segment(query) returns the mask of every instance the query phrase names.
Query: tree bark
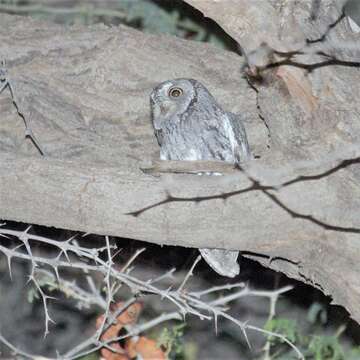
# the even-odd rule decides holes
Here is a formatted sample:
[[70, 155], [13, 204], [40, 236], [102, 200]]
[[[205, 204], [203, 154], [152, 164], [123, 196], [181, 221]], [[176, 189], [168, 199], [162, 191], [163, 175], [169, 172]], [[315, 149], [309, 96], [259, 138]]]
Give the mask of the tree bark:
[[[25, 18], [0, 15], [1, 54], [7, 61], [8, 75], [19, 111], [30, 123], [32, 130], [44, 149], [45, 156], [41, 157], [31, 141], [23, 141], [24, 124], [12, 103], [8, 88], [0, 96], [0, 218], [143, 240], [156, 243], [196, 247], [236, 249], [270, 267], [321, 289], [349, 311], [352, 317], [359, 322], [360, 270], [359, 172], [360, 150], [357, 145], [360, 137], [357, 94], [359, 69], [352, 66], [322, 66], [310, 72], [296, 66], [280, 66], [265, 70], [261, 82], [248, 82], [241, 71], [244, 58], [232, 53], [219, 50], [210, 45], [181, 40], [172, 37], [146, 35], [126, 27], [110, 28], [103, 26], [66, 28]], [[149, 93], [157, 83], [174, 77], [193, 77], [204, 83], [226, 110], [243, 114], [254, 159], [243, 171], [229, 169], [224, 176], [200, 176], [189, 173], [179, 174], [176, 169], [184, 170], [188, 164], [157, 165], [149, 172], [140, 169], [149, 168], [158, 157], [158, 148], [150, 124]], [[287, 51], [304, 46], [306, 37], [320, 35], [336, 8], [324, 7], [333, 13], [321, 13], [321, 19], [308, 25], [309, 2], [289, 2], [279, 9], [269, 1], [228, 1], [219, 3], [215, 1], [189, 0], [191, 4], [213, 18], [238, 41], [246, 56], [257, 50], [265, 40], [270, 48]], [[306, 54], [295, 59], [307, 63], [318, 59], [318, 55]], [[346, 24], [341, 22], [338, 36], [346, 36]], [[213, 171], [218, 164], [204, 164]], [[260, 20], [266, 15], [266, 23]]]

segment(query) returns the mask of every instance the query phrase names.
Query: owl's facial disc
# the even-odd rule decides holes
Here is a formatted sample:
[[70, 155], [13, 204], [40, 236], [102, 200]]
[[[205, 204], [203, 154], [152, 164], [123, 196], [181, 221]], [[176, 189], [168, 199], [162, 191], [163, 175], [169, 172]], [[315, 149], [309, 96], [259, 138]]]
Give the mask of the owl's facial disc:
[[186, 110], [191, 100], [194, 96], [194, 90], [192, 84], [186, 79], [176, 79], [161, 83], [153, 90], [150, 97], [153, 117], [153, 123], [156, 129], [162, 128], [163, 124], [168, 121], [177, 121], [179, 115], [183, 114]]
[[183, 91], [180, 87], [172, 86], [172, 82], [166, 82], [161, 84], [156, 88], [152, 92], [150, 97], [152, 106], [153, 114], [155, 118], [160, 117], [164, 118], [172, 115], [172, 113], [176, 110], [177, 106], [176, 100], [183, 95]]

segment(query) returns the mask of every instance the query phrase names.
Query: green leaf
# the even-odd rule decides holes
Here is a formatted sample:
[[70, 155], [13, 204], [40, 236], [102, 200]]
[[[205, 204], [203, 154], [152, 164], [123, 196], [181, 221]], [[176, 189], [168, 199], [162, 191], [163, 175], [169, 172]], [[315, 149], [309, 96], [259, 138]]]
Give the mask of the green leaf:
[[[280, 318], [276, 318], [269, 320], [265, 325], [265, 330], [280, 334], [286, 337], [289, 341], [294, 342], [297, 340], [297, 326], [296, 321], [290, 319]], [[283, 343], [282, 339], [277, 338], [273, 338], [273, 341]]]
[[343, 348], [339, 342], [338, 337], [334, 336], [321, 336], [315, 335], [317, 336], [313, 336], [309, 344], [309, 349], [313, 354], [315, 360], [345, 360], [345, 354]]

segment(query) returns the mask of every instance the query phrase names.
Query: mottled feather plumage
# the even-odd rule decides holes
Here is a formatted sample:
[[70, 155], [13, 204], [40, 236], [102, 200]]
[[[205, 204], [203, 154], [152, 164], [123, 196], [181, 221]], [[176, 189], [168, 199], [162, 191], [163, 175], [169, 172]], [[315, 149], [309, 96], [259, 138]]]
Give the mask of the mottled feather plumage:
[[[156, 137], [160, 146], [160, 159], [165, 160], [220, 160], [235, 163], [243, 162], [249, 159], [250, 151], [244, 126], [239, 116], [223, 110], [210, 93], [201, 83], [193, 79], [174, 79], [162, 83], [153, 89], [150, 97], [151, 101], [152, 120]], [[238, 251], [232, 251], [216, 249], [199, 249], [203, 257], [215, 271], [222, 275], [232, 277], [239, 273], [239, 267], [237, 261]]]

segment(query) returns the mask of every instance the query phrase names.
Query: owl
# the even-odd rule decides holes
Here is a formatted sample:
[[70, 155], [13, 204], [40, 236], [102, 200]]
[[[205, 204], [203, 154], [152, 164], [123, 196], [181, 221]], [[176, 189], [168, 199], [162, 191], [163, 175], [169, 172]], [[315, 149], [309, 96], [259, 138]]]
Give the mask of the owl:
[[[203, 160], [219, 160], [236, 164], [246, 161], [250, 158], [250, 151], [244, 126], [241, 120], [237, 115], [223, 110], [203, 84], [193, 79], [182, 78], [163, 82], [153, 89], [150, 96], [150, 102], [153, 128], [160, 147], [160, 160], [186, 160], [190, 161]], [[238, 251], [234, 251], [218, 249], [205, 249], [198, 249], [206, 262], [218, 273], [224, 276], [233, 277], [239, 273], [239, 266], [237, 262]]]

